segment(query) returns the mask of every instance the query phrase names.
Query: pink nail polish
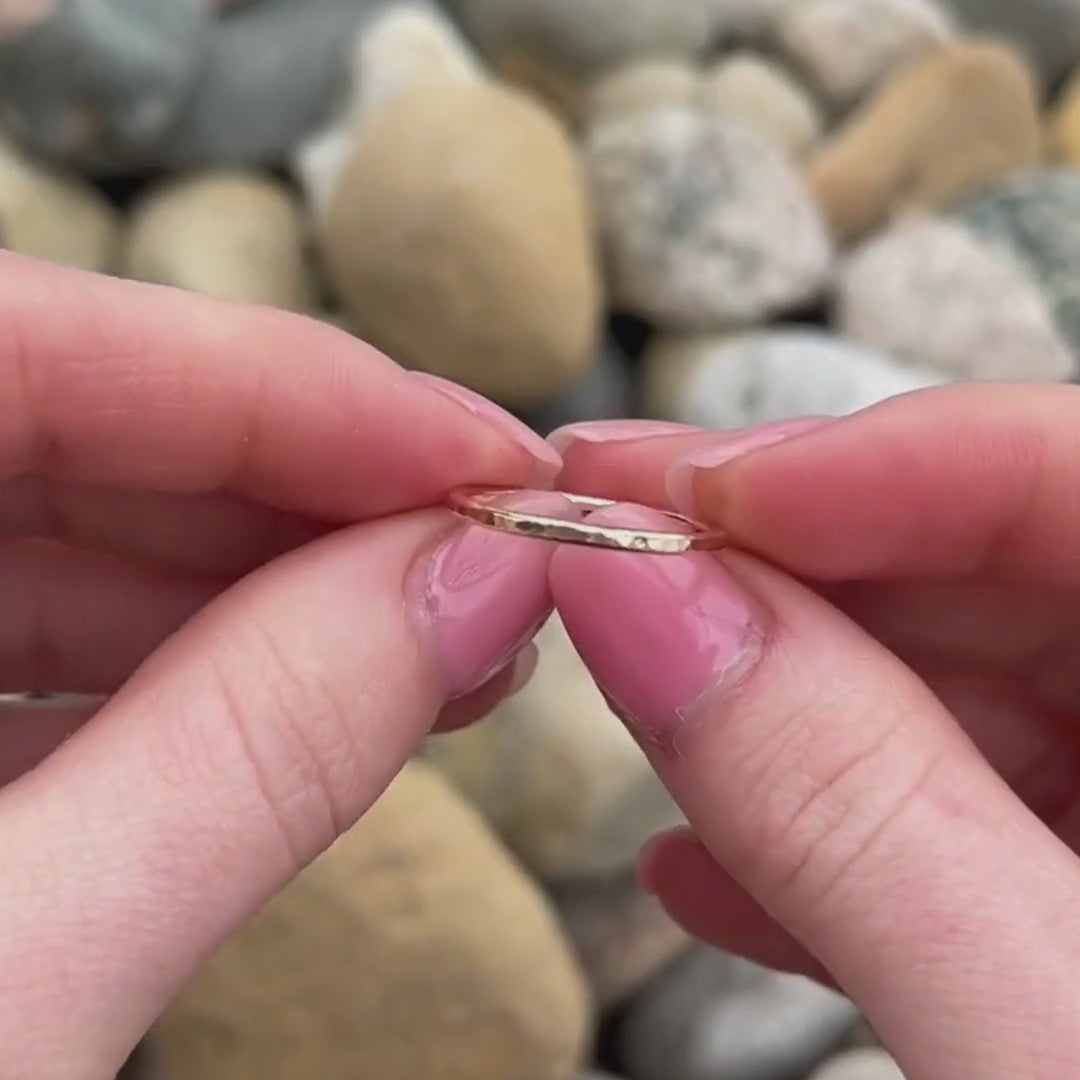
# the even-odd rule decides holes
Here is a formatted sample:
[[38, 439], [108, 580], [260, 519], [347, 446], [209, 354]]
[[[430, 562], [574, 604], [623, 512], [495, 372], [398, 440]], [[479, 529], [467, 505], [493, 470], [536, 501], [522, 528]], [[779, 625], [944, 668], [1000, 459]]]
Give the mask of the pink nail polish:
[[549, 485], [562, 469], [562, 460], [558, 451], [542, 437], [501, 407], [471, 390], [444, 378], [423, 372], [410, 372], [411, 377], [422, 382], [433, 390], [452, 400], [479, 418], [486, 421], [524, 448], [536, 460], [537, 466], [532, 482], [541, 485]]
[[[606, 696], [640, 741], [664, 750], [676, 750], [678, 733], [710, 701], [740, 679], [758, 657], [763, 637], [757, 614], [736, 582], [715, 558], [701, 552], [680, 556], [652, 556], [583, 548], [559, 549], [551, 568], [554, 595], [569, 635]], [[670, 518], [641, 507], [621, 505], [590, 514], [587, 521], [640, 528], [670, 529]]]
[[696, 508], [693, 493], [694, 474], [697, 470], [714, 468], [756, 450], [763, 449], [832, 423], [833, 417], [806, 417], [752, 426], [737, 432], [718, 433], [714, 442], [675, 460], [668, 469], [665, 482], [666, 491], [674, 507], [684, 513], [693, 514]]
[[699, 430], [688, 425], [649, 419], [636, 420], [616, 420], [580, 422], [557, 429], [548, 435], [548, 442], [562, 454], [574, 442], [600, 443], [628, 441], [664, 436], [693, 434]]
[[[414, 567], [409, 584], [409, 597], [433, 662], [445, 684], [447, 700], [460, 697], [482, 686], [528, 643], [551, 612], [548, 569], [554, 546], [543, 541], [463, 524]], [[580, 514], [566, 499], [554, 493], [528, 492], [515, 496], [509, 506], [571, 520]]]

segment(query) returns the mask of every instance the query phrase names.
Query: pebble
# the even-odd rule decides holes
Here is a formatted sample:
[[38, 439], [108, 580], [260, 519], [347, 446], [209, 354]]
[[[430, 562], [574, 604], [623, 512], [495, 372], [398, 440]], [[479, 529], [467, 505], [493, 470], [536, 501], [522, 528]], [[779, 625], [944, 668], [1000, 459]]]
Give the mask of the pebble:
[[118, 215], [97, 190], [77, 177], [55, 170], [23, 154], [20, 149], [4, 139], [0, 139], [0, 247], [57, 264], [95, 271], [112, 271], [115, 263], [121, 234]]
[[46, 18], [0, 36], [0, 94], [6, 127], [22, 144], [52, 159], [97, 172], [153, 161], [158, 147], [172, 128], [204, 70], [215, 20], [204, 0], [99, 0], [93, 3], [64, 2], [46, 5]]
[[[99, 173], [285, 163], [302, 141], [327, 123], [342, 92], [350, 46], [367, 22], [399, 0], [266, 0], [233, 4], [221, 12], [204, 0], [102, 0], [96, 3], [60, 3], [53, 18], [7, 40], [0, 34], [0, 98], [13, 133], [24, 143], [53, 157]], [[138, 32], [116, 34], [118, 25]]]
[[130, 278], [174, 286], [227, 300], [263, 304], [303, 313], [312, 310], [315, 292], [305, 257], [305, 232], [299, 204], [287, 188], [264, 174], [235, 171], [220, 171], [189, 175], [168, 182], [145, 195], [133, 209], [121, 271]]
[[952, 21], [933, 0], [802, 0], [789, 6], [779, 19], [776, 34], [782, 49], [836, 112], [849, 110], [896, 67], [952, 38]]
[[657, 979], [629, 1006], [617, 1039], [627, 1071], [636, 1080], [796, 1080], [821, 1061], [856, 1023], [859, 1011], [845, 998], [803, 977], [769, 971], [739, 958], [700, 945]]
[[905, 1080], [904, 1075], [897, 1064], [886, 1051], [874, 1048], [863, 1048], [849, 1051], [836, 1057], [812, 1073], [809, 1080]]
[[946, 377], [930, 370], [910, 367], [822, 331], [811, 329], [775, 329], [730, 336], [716, 335], [659, 338], [650, 348], [645, 360], [645, 396], [648, 415], [714, 430], [724, 430], [756, 423], [813, 415], [846, 415], [898, 394], [944, 383]]
[[817, 142], [825, 127], [825, 119], [820, 108], [809, 94], [782, 66], [751, 53], [734, 53], [705, 73], [698, 98], [707, 111], [741, 121], [793, 155], [800, 155]]
[[538, 668], [528, 685], [481, 723], [465, 731], [428, 740], [424, 752], [481, 811], [511, 849], [533, 873], [549, 883], [607, 878], [630, 873], [642, 844], [656, 832], [681, 824], [684, 820], [636, 743], [610, 710], [570, 642], [557, 616], [552, 617], [536, 638], [540, 653]]
[[521, 90], [545, 106], [570, 130], [576, 133], [584, 122], [585, 110], [586, 88], [567, 74], [526, 50], [508, 50], [499, 55], [496, 66], [490, 69], [493, 75], [507, 84]]
[[519, 93], [491, 84], [461, 83], [430, 92], [422, 85], [394, 96], [365, 121], [319, 225], [324, 265], [357, 333], [407, 367], [443, 375], [512, 407], [534, 407], [578, 382], [593, 361], [598, 333], [600, 285], [588, 203], [576, 153], [563, 129], [545, 110]]
[[1080, 71], [1067, 84], [1056, 102], [1048, 120], [1047, 145], [1049, 156], [1054, 160], [1075, 168], [1080, 168]]
[[346, 64], [347, 88], [329, 122], [300, 142], [293, 153], [293, 165], [315, 214], [322, 217], [364, 122], [379, 111], [382, 105], [400, 92], [420, 86], [435, 94], [445, 84], [481, 83], [485, 77], [478, 59], [449, 20], [423, 3], [409, 2], [391, 7], [370, 20], [356, 36]]
[[837, 239], [851, 242], [880, 227], [900, 211], [943, 208], [990, 186], [1008, 173], [1034, 165], [1040, 157], [1042, 139], [1036, 91], [1031, 74], [1019, 55], [1006, 45], [966, 41], [944, 46], [900, 69], [878, 89], [834, 136], [822, 144], [809, 169], [810, 182]]
[[680, 60], [644, 61], [626, 65], [594, 83], [586, 100], [586, 121], [591, 127], [665, 106], [696, 110], [742, 123], [796, 156], [819, 139], [825, 120], [814, 100], [781, 66], [752, 52], [735, 52], [711, 67], [701, 71]]
[[1080, 350], [1080, 175], [1069, 168], [1036, 169], [1013, 177], [969, 204], [958, 213], [958, 218], [990, 242], [1006, 249], [1031, 270], [1043, 289], [1057, 318], [1057, 324], [1074, 351]]
[[299, 145], [329, 121], [347, 84], [348, 54], [362, 28], [395, 0], [260, 0], [239, 6], [217, 21], [209, 43], [208, 57], [196, 89], [165, 146], [161, 147], [158, 164], [174, 169], [226, 165], [276, 165], [288, 161]]
[[547, 69], [584, 82], [621, 64], [638, 59], [673, 58], [693, 59], [703, 55], [712, 44], [718, 25], [718, 4], [699, 0], [542, 0], [456, 0], [455, 6], [466, 29], [497, 68], [506, 54], [530, 55]]
[[416, 762], [408, 766], [362, 820], [242, 929], [205, 967], [161, 1020], [151, 1037], [166, 1076], [204, 1080], [297, 1080], [302, 1077], [370, 1076], [383, 1080], [503, 1080], [514, 1075], [536, 1080], [565, 1080], [579, 1072], [591, 1021], [583, 979], [544, 899], [469, 808], [431, 770]]
[[1022, 47], [1038, 67], [1043, 84], [1048, 87], [1056, 85], [1080, 60], [1080, 0], [942, 0], [968, 30], [1014, 41]]
[[562, 392], [535, 408], [521, 411], [519, 415], [531, 427], [545, 436], [558, 428], [571, 423], [603, 419], [621, 419], [633, 414], [636, 407], [636, 391], [629, 361], [614, 342], [609, 341], [603, 345], [595, 362], [579, 380]]
[[1071, 349], [1059, 330], [1049, 302], [1032, 272], [1008, 251], [996, 248], [966, 226], [943, 218], [903, 220], [857, 249], [840, 268], [836, 293], [836, 326], [841, 333], [864, 346], [932, 367], [957, 380], [1051, 382], [1069, 379], [1076, 368]]
[[644, 986], [689, 946], [690, 938], [669, 918], [657, 898], [642, 891], [631, 874], [609, 880], [570, 883], [553, 889], [552, 896], [565, 931], [574, 946], [599, 1007], [603, 1009], [618, 1005]]
[[807, 302], [823, 291], [831, 266], [832, 251], [822, 220], [800, 177], [782, 150], [738, 123], [685, 108], [666, 107], [599, 124], [588, 133], [586, 154], [594, 205], [609, 263], [609, 283], [615, 305], [672, 329], [708, 329], [760, 320]]
[[594, 82], [588, 92], [586, 115], [587, 122], [593, 126], [664, 106], [696, 107], [699, 99], [702, 81], [700, 72], [688, 63], [677, 60], [650, 60], [626, 64]]

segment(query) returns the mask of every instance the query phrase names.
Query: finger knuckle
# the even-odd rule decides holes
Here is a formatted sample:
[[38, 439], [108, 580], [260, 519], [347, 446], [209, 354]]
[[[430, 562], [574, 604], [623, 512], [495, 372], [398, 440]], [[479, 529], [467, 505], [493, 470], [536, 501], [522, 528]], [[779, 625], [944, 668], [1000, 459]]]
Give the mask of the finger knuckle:
[[293, 864], [299, 868], [338, 837], [351, 823], [348, 808], [356, 776], [360, 774], [359, 750], [350, 721], [350, 710], [335, 692], [318, 663], [305, 663], [285, 650], [269, 632], [257, 631], [257, 643], [247, 643], [243, 666], [214, 662], [213, 677], [226, 729], [233, 737], [240, 765], [252, 794], [278, 832]]
[[840, 887], [869, 873], [873, 854], [916, 804], [936, 771], [939, 759], [915, 752], [906, 734], [910, 717], [896, 711], [884, 714], [855, 689], [793, 710], [771, 724], [767, 735], [754, 741], [733, 762], [747, 857], [753, 873], [773, 895], [796, 896], [801, 904], [824, 905]]

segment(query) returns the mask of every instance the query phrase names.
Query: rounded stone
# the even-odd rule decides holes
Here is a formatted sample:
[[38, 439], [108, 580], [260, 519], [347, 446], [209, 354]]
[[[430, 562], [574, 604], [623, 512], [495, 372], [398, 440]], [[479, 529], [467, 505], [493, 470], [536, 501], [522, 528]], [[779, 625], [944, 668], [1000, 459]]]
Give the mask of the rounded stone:
[[629, 873], [644, 842], [657, 832], [682, 823], [684, 819], [638, 746], [611, 711], [573, 647], [559, 619], [554, 615], [536, 638], [541, 657], [534, 677], [520, 693], [500, 705], [488, 719], [468, 730], [429, 740], [424, 750], [430, 759], [481, 811], [511, 849], [536, 875], [549, 882], [586, 881]]
[[450, 20], [424, 3], [410, 2], [388, 8], [370, 19], [355, 36], [347, 62], [347, 88], [329, 122], [300, 141], [293, 153], [293, 167], [316, 217], [322, 217], [349, 157], [361, 126], [390, 99], [404, 90], [424, 87], [431, 93], [438, 93], [445, 84], [476, 84], [486, 79], [479, 61]]
[[587, 122], [595, 125], [663, 106], [679, 106], [691, 108], [698, 103], [701, 84], [701, 74], [688, 63], [676, 60], [653, 60], [628, 64], [618, 68], [592, 85], [587, 98]]
[[1057, 325], [1074, 351], [1080, 350], [1080, 174], [1068, 168], [1033, 170], [1011, 177], [957, 211], [957, 219], [972, 228], [987, 241], [1011, 253], [1030, 270], [1047, 297], [1056, 318]]
[[882, 1049], [874, 1048], [861, 1048], [845, 1052], [829, 1061], [812, 1073], [809, 1080], [905, 1080], [903, 1072], [890, 1055]]
[[1065, 86], [1048, 119], [1047, 146], [1050, 156], [1056, 161], [1080, 170], [1080, 71]]
[[407, 767], [361, 821], [256, 916], [201, 971], [159, 1022], [151, 1041], [168, 1080], [296, 1080], [301, 1077], [377, 1076], [379, 1080], [500, 1080], [519, 1075], [535, 1080], [566, 1080], [580, 1071], [590, 1020], [587, 996], [579, 971], [543, 897], [489, 833], [480, 819], [430, 770], [417, 762]]
[[303, 140], [326, 125], [347, 86], [348, 56], [365, 24], [399, 1], [396, 0], [259, 0], [231, 10], [215, 22], [203, 71], [185, 109], [158, 153], [155, 164], [172, 169], [275, 165], [285, 163]]
[[464, 25], [486, 55], [494, 57], [510, 52], [529, 53], [549, 68], [580, 80], [587, 80], [630, 60], [674, 57], [692, 59], [704, 54], [714, 39], [719, 17], [716, 2], [699, 0], [542, 0], [453, 0]]
[[553, 888], [552, 895], [563, 926], [575, 948], [598, 1005], [603, 1009], [616, 1006], [638, 991], [690, 946], [690, 938], [669, 917], [656, 897], [644, 892], [631, 876], [591, 882], [576, 882]]
[[329, 278], [342, 300], [356, 332], [406, 366], [444, 375], [511, 406], [533, 406], [569, 387], [585, 373], [594, 355], [600, 299], [590, 214], [577, 158], [562, 128], [546, 111], [517, 93], [489, 84], [410, 89], [395, 96], [365, 121], [319, 226], [320, 244]]
[[809, 95], [782, 66], [751, 53], [735, 53], [712, 68], [703, 76], [698, 99], [707, 111], [741, 121], [793, 155], [800, 155], [816, 143], [824, 129], [825, 121], [820, 109]]
[[591, 189], [607, 258], [612, 297], [616, 305], [671, 329], [706, 329], [757, 321], [812, 300], [824, 288], [833, 254], [822, 221], [799, 176], [782, 150], [741, 124], [695, 110], [665, 107], [596, 125], [588, 135], [586, 153]]
[[967, 30], [1012, 41], [1023, 49], [1040, 71], [1042, 84], [1047, 87], [1055, 86], [1080, 60], [1080, 0], [962, 0], [942, 0]]
[[988, 187], [1011, 172], [1034, 165], [1040, 157], [1042, 140], [1037, 95], [1032, 76], [1021, 57], [1005, 45], [965, 41], [943, 46], [897, 71], [816, 154], [809, 168], [810, 183], [836, 237], [844, 242], [861, 238], [903, 211], [944, 208]]
[[214, 19], [205, 0], [69, 0], [48, 6], [44, 18], [28, 20], [21, 30], [0, 34], [0, 95], [6, 127], [20, 142], [50, 158], [99, 172], [154, 162], [156, 152], [180, 115], [206, 64]]
[[122, 264], [124, 275], [139, 280], [169, 285], [228, 300], [262, 304], [305, 313], [313, 308], [314, 290], [305, 257], [305, 230], [300, 206], [287, 188], [263, 174], [234, 171], [220, 171], [186, 176], [151, 190], [133, 209]]
[[617, 1038], [627, 1070], [636, 1080], [784, 1080], [803, 1076], [835, 1048], [859, 1017], [857, 1008], [845, 998], [805, 978], [770, 971], [716, 950], [699, 947], [654, 981], [628, 1008]]
[[958, 380], [1055, 382], [1070, 379], [1076, 366], [1071, 349], [1058, 328], [1051, 305], [1031, 271], [1008, 251], [997, 248], [966, 226], [946, 219], [920, 218], [900, 222], [855, 250], [839, 269], [836, 296], [836, 324], [842, 334], [867, 347], [891, 353], [910, 362], [929, 365]]
[[810, 415], [846, 415], [900, 394], [946, 382], [945, 376], [925, 368], [910, 367], [821, 331], [805, 329], [774, 329], [732, 336], [669, 337], [656, 340], [645, 357], [645, 396], [649, 415], [715, 430], [722, 430]]
[[77, 177], [48, 167], [24, 154], [8, 141], [0, 139], [0, 247], [57, 264], [95, 271], [113, 271], [119, 246], [120, 230], [118, 215], [97, 190]]
[[782, 49], [833, 109], [838, 111], [850, 108], [900, 65], [954, 37], [952, 21], [933, 0], [806, 0], [790, 5], [779, 19], [776, 34]]

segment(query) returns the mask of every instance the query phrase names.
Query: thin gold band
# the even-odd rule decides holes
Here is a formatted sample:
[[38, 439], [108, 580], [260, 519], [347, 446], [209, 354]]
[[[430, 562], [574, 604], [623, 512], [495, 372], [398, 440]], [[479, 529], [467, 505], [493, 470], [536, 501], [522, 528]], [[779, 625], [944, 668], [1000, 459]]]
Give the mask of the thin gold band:
[[[726, 546], [725, 534], [672, 511], [658, 511], [692, 531], [688, 532], [649, 530], [576, 522], [493, 505], [496, 500], [518, 493], [509, 489], [462, 488], [452, 493], [448, 501], [449, 507], [460, 516], [489, 528], [513, 534], [562, 543], [593, 546], [638, 553], [675, 555], [697, 550], [713, 550]], [[613, 500], [562, 492], [554, 492], [576, 505], [593, 509], [615, 505]]]

